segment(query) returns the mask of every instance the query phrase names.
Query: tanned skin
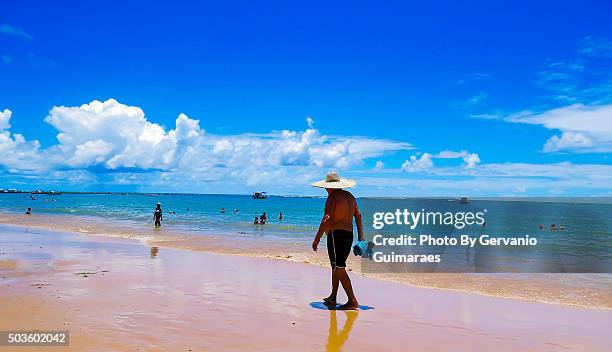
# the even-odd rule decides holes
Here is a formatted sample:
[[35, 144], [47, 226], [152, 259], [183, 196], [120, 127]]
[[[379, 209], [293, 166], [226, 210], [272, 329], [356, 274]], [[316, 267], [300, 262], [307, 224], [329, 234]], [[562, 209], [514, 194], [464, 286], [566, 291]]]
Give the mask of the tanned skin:
[[[331, 189], [325, 188], [328, 193], [328, 197], [325, 208], [325, 213], [322, 219], [318, 230], [312, 243], [312, 250], [317, 251], [320, 240], [324, 233], [329, 233], [334, 229], [341, 229], [353, 232], [352, 221], [354, 217], [357, 228], [359, 241], [363, 241], [363, 229], [361, 215], [354, 196], [345, 190], [337, 189]], [[336, 306], [336, 301], [338, 288], [340, 282], [347, 295], [349, 301], [340, 307], [343, 309], [358, 309], [358, 302], [353, 291], [351, 281], [345, 268], [336, 268], [332, 270], [332, 289], [331, 294], [323, 300], [326, 304]], [[333, 222], [333, 228], [330, 227]]]

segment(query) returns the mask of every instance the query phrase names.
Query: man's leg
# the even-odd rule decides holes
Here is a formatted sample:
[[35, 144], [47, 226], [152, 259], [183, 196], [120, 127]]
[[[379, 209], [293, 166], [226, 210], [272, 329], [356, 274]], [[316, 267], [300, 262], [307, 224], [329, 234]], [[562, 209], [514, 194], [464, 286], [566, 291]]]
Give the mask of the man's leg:
[[342, 307], [345, 309], [358, 309], [358, 303], [353, 291], [352, 284], [347, 272], [346, 272], [345, 268], [337, 268], [335, 271], [338, 278], [344, 289], [346, 293], [348, 298], [348, 302]]
[[339, 279], [336, 270], [332, 269], [331, 274], [332, 272], [331, 278], [332, 276], [332, 291], [329, 297], [323, 299], [325, 303], [334, 304], [336, 303], [337, 293], [339, 286]]
[[332, 233], [328, 234], [327, 239], [327, 249], [328, 255], [330, 259], [330, 263], [332, 268], [331, 274], [332, 282], [332, 291], [329, 297], [323, 299], [324, 303], [330, 305], [336, 305], [336, 301], [337, 293], [339, 285], [339, 279], [335, 269], [336, 269], [336, 263], [337, 259], [336, 254], [334, 234], [332, 230]]

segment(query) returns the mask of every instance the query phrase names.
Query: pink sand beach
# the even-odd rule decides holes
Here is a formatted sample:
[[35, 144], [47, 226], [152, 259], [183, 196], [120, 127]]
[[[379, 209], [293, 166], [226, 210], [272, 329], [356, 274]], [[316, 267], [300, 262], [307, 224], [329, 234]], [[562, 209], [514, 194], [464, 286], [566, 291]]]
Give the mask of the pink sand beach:
[[281, 260], [215, 254], [160, 247], [152, 247], [135, 240], [84, 236], [73, 233], [3, 225], [0, 230], [0, 330], [69, 330], [71, 344], [66, 347], [0, 347], [0, 350], [48, 351], [232, 351], [251, 350], [274, 351], [374, 351], [389, 350], [454, 351], [492, 350], [501, 351], [608, 351], [612, 345], [609, 329], [612, 324], [612, 313], [607, 309], [588, 309], [409, 286], [353, 275], [353, 281], [362, 309], [358, 311], [326, 310], [320, 299], [329, 293], [329, 270], [323, 267]]

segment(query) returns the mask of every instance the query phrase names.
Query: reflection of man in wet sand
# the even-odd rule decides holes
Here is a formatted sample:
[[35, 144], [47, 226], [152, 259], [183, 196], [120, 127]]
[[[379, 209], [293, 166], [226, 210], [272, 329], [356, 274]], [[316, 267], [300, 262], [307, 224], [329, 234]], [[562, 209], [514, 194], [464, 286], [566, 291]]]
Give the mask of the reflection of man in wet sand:
[[150, 248], [150, 258], [152, 259], [156, 258], [159, 251], [159, 248], [155, 246]]
[[357, 226], [359, 240], [363, 240], [363, 233], [361, 215], [354, 197], [351, 193], [342, 189], [355, 186], [356, 182], [348, 179], [342, 179], [335, 173], [329, 173], [324, 181], [314, 182], [311, 186], [325, 188], [328, 193], [324, 215], [311, 247], [316, 251], [322, 234], [327, 233], [327, 248], [332, 270], [332, 291], [329, 297], [323, 299], [326, 304], [335, 306], [339, 284], [341, 283], [348, 297], [348, 302], [340, 307], [340, 309], [358, 309], [358, 302], [353, 291], [351, 282], [346, 270], [346, 261], [352, 249], [353, 235], [353, 217]]
[[155, 210], [154, 213], [154, 220], [156, 228], [161, 226], [161, 222], [163, 219], [162, 211], [160, 202], [159, 204], [158, 202]]
[[347, 318], [341, 331], [338, 333], [337, 322], [337, 312], [334, 310], [330, 310], [330, 317], [329, 334], [326, 349], [329, 352], [341, 351], [342, 348], [346, 341], [348, 340], [350, 332], [357, 318], [359, 313], [354, 311], [345, 311]]

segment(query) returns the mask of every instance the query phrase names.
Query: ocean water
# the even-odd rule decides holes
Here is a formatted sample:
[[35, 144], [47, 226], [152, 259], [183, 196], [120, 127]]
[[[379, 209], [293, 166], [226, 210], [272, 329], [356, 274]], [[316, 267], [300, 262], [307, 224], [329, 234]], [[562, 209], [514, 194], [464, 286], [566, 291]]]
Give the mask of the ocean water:
[[[362, 199], [362, 210], [366, 215], [365, 228], [369, 228], [369, 239], [375, 233], [384, 237], [395, 238], [401, 234], [430, 236], [436, 238], [469, 236], [475, 240], [484, 236], [491, 238], [508, 238], [529, 239], [538, 245], [530, 246], [486, 246], [479, 244], [472, 247], [444, 245], [428, 245], [416, 247], [379, 246], [379, 251], [388, 254], [439, 254], [445, 258], [440, 264], [410, 265], [403, 263], [394, 270], [383, 265], [371, 269], [387, 271], [405, 270], [409, 267], [411, 272], [442, 272], [571, 273], [612, 273], [612, 205], [603, 198], [591, 199], [476, 199], [463, 204], [454, 199]], [[371, 214], [378, 212], [392, 213], [397, 209], [406, 209], [423, 214], [430, 212], [453, 214], [480, 213], [485, 222], [483, 226], [466, 224], [458, 219], [458, 226], [435, 224], [420, 224], [414, 228], [393, 224], [377, 230], [372, 227]]]
[[[236, 232], [293, 238], [310, 237], [316, 229], [322, 216], [325, 199], [309, 197], [285, 197], [273, 196], [266, 199], [254, 199], [250, 196], [240, 195], [217, 195], [123, 194], [83, 194], [35, 195], [36, 200], [32, 200], [29, 194], [0, 194], [0, 211], [23, 213], [29, 207], [33, 208], [33, 212], [42, 214], [96, 217], [110, 221], [135, 224], [153, 224], [152, 217], [157, 202], [161, 203], [164, 216], [163, 227], [171, 227], [179, 232], [205, 235], [209, 233], [232, 233]], [[263, 212], [267, 213], [268, 220], [266, 226], [254, 226], [253, 221], [255, 216], [260, 217]], [[278, 215], [282, 212], [283, 220], [278, 220]], [[225, 208], [225, 214], [221, 213], [221, 208]]]
[[[117, 234], [135, 238], [174, 241], [167, 246], [234, 254], [254, 255], [327, 265], [325, 251], [315, 253], [310, 250], [310, 243], [323, 213], [325, 198], [271, 196], [264, 201], [241, 195], [102, 194], [83, 194], [37, 195], [33, 201], [28, 194], [0, 194], [0, 217], [2, 222], [46, 227], [57, 230], [68, 229], [86, 233]], [[437, 210], [464, 206], [471, 210], [487, 209], [486, 233], [490, 235], [537, 234], [545, 241], [562, 241], [574, 256], [585, 257], [596, 255], [609, 263], [612, 253], [612, 198], [552, 199], [471, 199], [468, 205], [458, 205], [457, 199], [429, 199], [417, 198], [402, 200], [402, 204], [414, 210]], [[370, 276], [420, 286], [431, 287], [545, 302], [612, 309], [612, 275], [608, 274], [429, 274], [400, 273]], [[154, 229], [152, 216], [157, 201], [162, 204], [164, 219], [161, 232]], [[359, 198], [358, 202], [364, 211], [364, 224], [367, 228], [369, 219], [368, 206], [382, 200]], [[253, 219], [265, 211], [268, 217], [267, 225], [253, 225]], [[566, 227], [563, 231], [549, 231], [552, 223]], [[21, 216], [29, 206], [33, 209], [33, 216]], [[350, 266], [360, 271], [358, 261], [353, 257]], [[538, 224], [542, 224], [548, 229], [539, 231]], [[278, 220], [279, 212], [283, 212], [283, 221]], [[221, 208], [227, 211], [222, 215]]]
[[[325, 197], [293, 197], [271, 196], [267, 199], [254, 199], [246, 195], [94, 194], [35, 195], [36, 200], [31, 199], [30, 194], [0, 194], [0, 211], [12, 213], [23, 213], [30, 206], [35, 214], [64, 215], [92, 217], [111, 222], [152, 225], [152, 216], [157, 202], [161, 202], [164, 216], [163, 227], [170, 227], [181, 232], [204, 235], [211, 233], [236, 233], [277, 236], [297, 240], [313, 237], [323, 213]], [[474, 211], [487, 210], [486, 234], [527, 234], [538, 233], [538, 227], [541, 223], [548, 229], [552, 223], [566, 230], [554, 232], [566, 243], [574, 245], [577, 251], [591, 250], [583, 254], [609, 254], [612, 243], [612, 198], [484, 199], [471, 199], [468, 205], [458, 205], [457, 199], [436, 199], [415, 198], [402, 200], [390, 200], [413, 210], [433, 210]], [[385, 199], [379, 198], [365, 199], [357, 199], [364, 213], [364, 221], [367, 230], [371, 220], [368, 213], [373, 204], [385, 204]], [[268, 223], [264, 226], [254, 226], [253, 221], [255, 216], [260, 216], [263, 212], [267, 213]], [[282, 221], [277, 218], [282, 211], [283, 217]], [[223, 207], [226, 213], [220, 213]]]

